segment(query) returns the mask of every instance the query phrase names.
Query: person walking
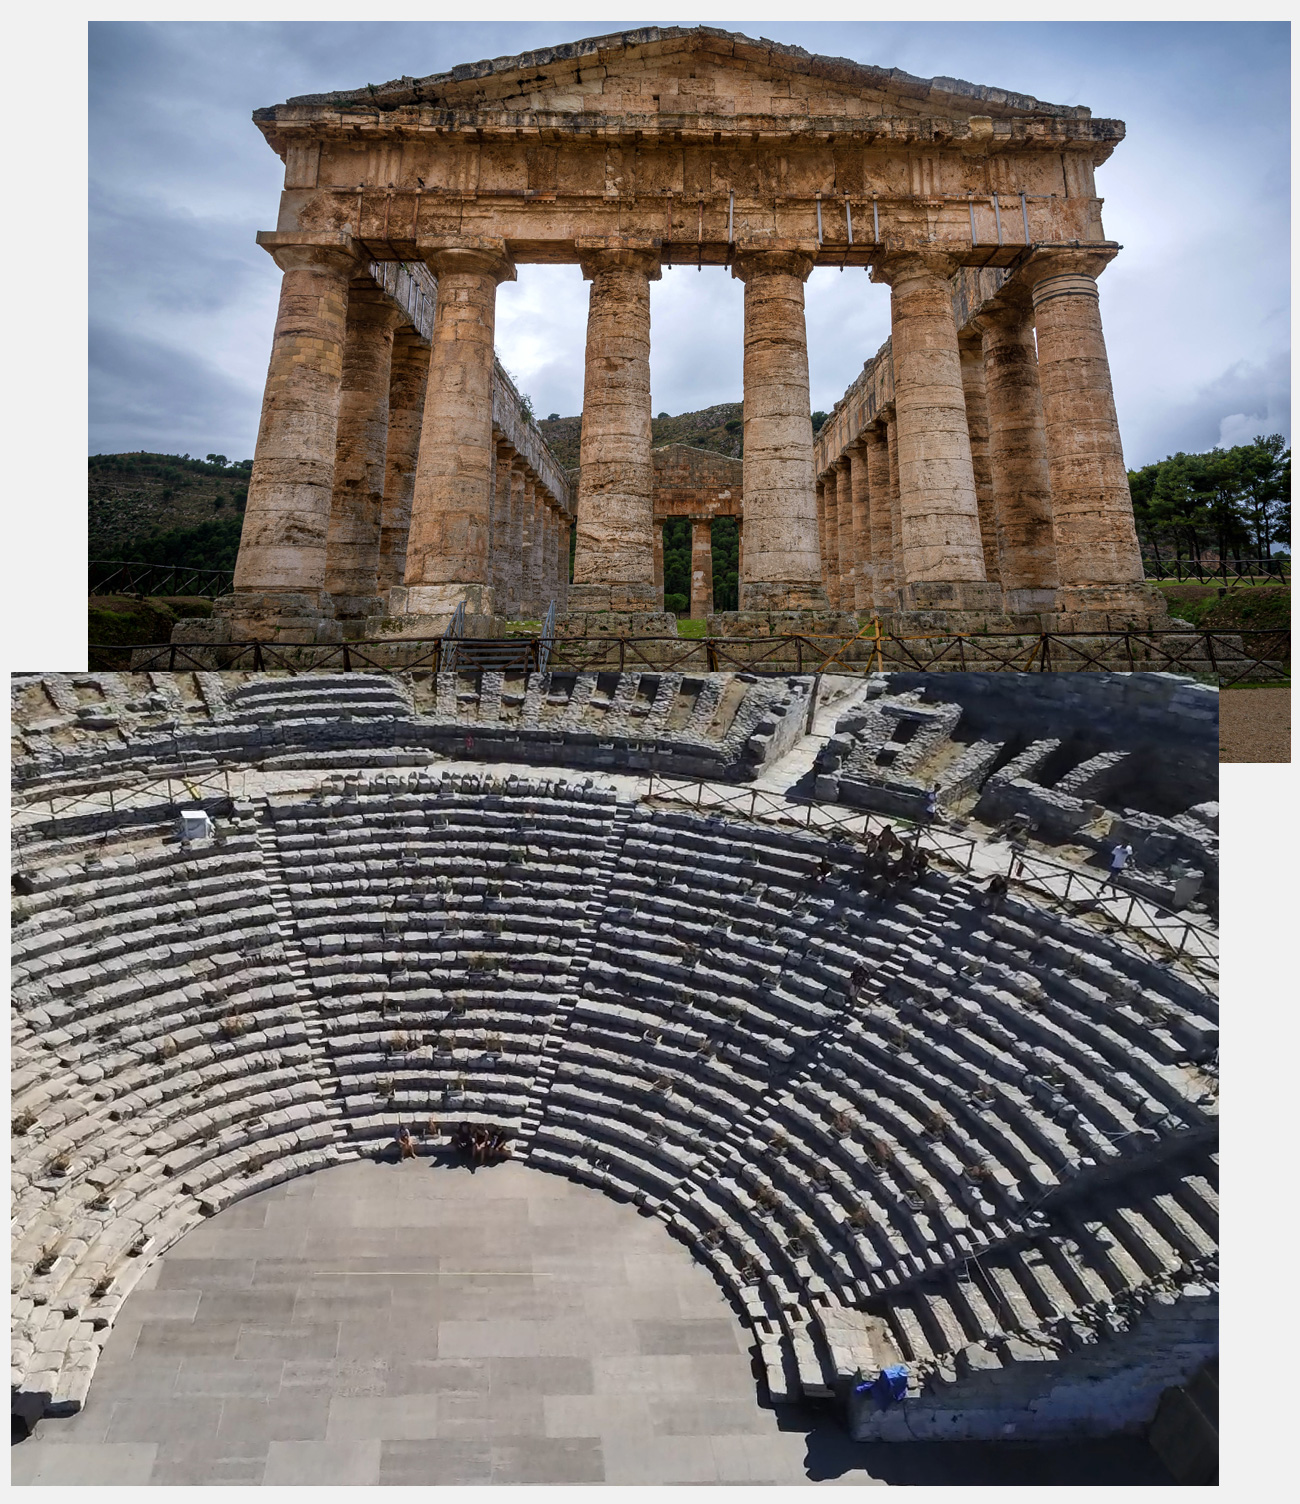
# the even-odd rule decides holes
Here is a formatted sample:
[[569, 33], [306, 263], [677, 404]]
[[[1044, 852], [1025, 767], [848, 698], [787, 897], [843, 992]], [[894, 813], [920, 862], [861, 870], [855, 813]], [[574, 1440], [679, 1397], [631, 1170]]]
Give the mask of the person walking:
[[925, 795], [924, 817], [927, 823], [934, 823], [938, 816], [939, 783], [934, 783]]
[[1133, 848], [1128, 844], [1122, 842], [1113, 846], [1110, 857], [1110, 867], [1107, 877], [1101, 885], [1102, 890], [1109, 886], [1119, 887], [1117, 880], [1119, 875], [1125, 868], [1133, 853]]

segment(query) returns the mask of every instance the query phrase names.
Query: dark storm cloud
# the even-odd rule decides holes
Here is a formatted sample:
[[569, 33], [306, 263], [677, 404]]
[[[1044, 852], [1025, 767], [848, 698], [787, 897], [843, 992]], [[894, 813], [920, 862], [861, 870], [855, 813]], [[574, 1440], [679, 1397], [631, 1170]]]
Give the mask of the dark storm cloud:
[[[1129, 137], [1097, 172], [1108, 234], [1126, 248], [1101, 281], [1103, 314], [1127, 456], [1131, 465], [1231, 440], [1250, 422], [1289, 434], [1288, 31], [1268, 24], [763, 22], [729, 28], [927, 77], [949, 75], [1126, 120]], [[151, 385], [138, 402], [115, 385], [95, 387], [91, 418], [100, 448], [156, 447], [251, 454], [274, 314], [278, 274], [253, 237], [273, 225], [283, 169], [249, 119], [254, 108], [299, 95], [426, 73], [645, 23], [611, 21], [512, 23], [111, 23], [91, 26], [92, 313], [117, 351], [152, 351], [137, 371]], [[656, 409], [677, 412], [740, 398], [743, 288], [721, 271], [668, 270], [652, 292], [652, 399]], [[580, 411], [587, 289], [575, 267], [523, 266], [498, 297], [498, 351], [541, 413]], [[806, 287], [812, 406], [829, 409], [889, 333], [888, 292], [862, 275], [818, 270]], [[173, 380], [165, 376], [166, 351], [176, 351]]]

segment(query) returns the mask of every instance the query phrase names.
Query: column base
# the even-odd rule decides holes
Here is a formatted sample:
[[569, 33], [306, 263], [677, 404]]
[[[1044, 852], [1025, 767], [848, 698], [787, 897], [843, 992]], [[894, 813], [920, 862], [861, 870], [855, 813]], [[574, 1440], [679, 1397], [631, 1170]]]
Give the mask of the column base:
[[739, 613], [719, 613], [725, 615], [746, 613], [825, 612], [835, 610], [824, 587], [818, 582], [794, 581], [741, 581], [739, 585]]
[[1055, 587], [1012, 587], [1003, 589], [1003, 610], [1012, 615], [1030, 615], [1044, 613], [1056, 613], [1059, 609], [1059, 590]]
[[607, 584], [576, 583], [569, 585], [567, 609], [575, 613], [664, 614], [662, 592], [656, 591], [652, 584], [638, 583], [611, 583]]
[[356, 621], [383, 614], [387, 606], [386, 593], [362, 595], [340, 595], [336, 594], [331, 597], [334, 617], [339, 620]]
[[908, 581], [899, 590], [899, 609], [905, 612], [911, 611], [932, 612], [939, 611], [999, 614], [1003, 611], [1003, 594], [999, 585], [985, 581], [932, 581]]
[[[813, 638], [841, 639], [855, 635], [861, 627], [855, 614], [837, 611], [824, 606], [819, 610], [745, 610], [715, 613], [707, 617], [708, 635], [722, 637], [763, 637], [797, 635]], [[828, 642], [827, 655], [833, 650]]]
[[677, 619], [672, 613], [660, 611], [583, 610], [574, 608], [571, 591], [569, 609], [556, 611], [556, 636], [567, 638], [660, 637], [677, 636]]
[[[236, 593], [214, 601], [213, 616], [202, 621], [206, 641], [234, 643], [254, 641], [311, 645], [335, 643], [342, 640], [342, 626], [335, 620], [333, 600], [323, 592], [286, 592]], [[190, 628], [191, 622], [178, 623], [173, 632], [173, 640], [198, 640], [193, 636], [183, 639], [177, 636], [182, 627]]]
[[1073, 624], [1058, 626], [1053, 630], [1124, 630], [1131, 625], [1137, 629], [1156, 630], [1169, 627], [1169, 613], [1167, 599], [1155, 583], [1141, 582], [1094, 586], [1062, 585], [1058, 593], [1060, 618]]
[[494, 587], [478, 583], [445, 584], [392, 586], [379, 613], [366, 619], [366, 636], [381, 638], [426, 639], [442, 635], [451, 623], [459, 606], [464, 603], [464, 636], [480, 638], [504, 636], [505, 621], [497, 614]]

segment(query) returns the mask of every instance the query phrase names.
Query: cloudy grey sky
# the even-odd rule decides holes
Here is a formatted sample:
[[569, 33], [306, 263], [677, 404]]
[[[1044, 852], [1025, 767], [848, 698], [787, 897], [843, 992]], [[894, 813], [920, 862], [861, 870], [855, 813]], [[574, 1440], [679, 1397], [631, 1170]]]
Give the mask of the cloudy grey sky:
[[[1126, 120], [1129, 136], [1097, 174], [1107, 232], [1126, 248], [1101, 279], [1102, 308], [1129, 465], [1289, 428], [1289, 27], [1271, 23], [732, 23], [728, 28], [923, 76], [951, 75]], [[635, 19], [609, 22], [375, 23], [97, 23], [90, 26], [90, 452], [138, 449], [251, 457], [280, 276], [253, 236], [274, 224], [283, 167], [249, 119], [253, 109], [297, 94], [360, 86], [645, 24]], [[723, 270], [676, 268], [652, 287], [652, 398], [655, 411], [679, 412], [741, 398], [741, 286]], [[497, 351], [541, 414], [580, 411], [586, 290], [577, 268], [525, 266], [499, 291]], [[889, 333], [888, 292], [861, 273], [818, 270], [808, 280], [807, 301], [813, 407], [828, 409]]]

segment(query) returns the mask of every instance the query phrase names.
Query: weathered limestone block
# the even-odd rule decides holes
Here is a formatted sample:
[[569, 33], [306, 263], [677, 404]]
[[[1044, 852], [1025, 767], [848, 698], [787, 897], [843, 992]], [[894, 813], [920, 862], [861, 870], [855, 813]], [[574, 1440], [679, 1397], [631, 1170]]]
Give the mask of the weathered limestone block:
[[403, 582], [407, 543], [431, 346], [410, 327], [397, 329], [394, 336], [389, 394], [387, 441], [380, 537], [378, 587], [380, 594]]
[[1000, 581], [997, 537], [989, 447], [989, 412], [983, 351], [979, 339], [972, 336], [959, 339], [959, 353], [979, 517], [981, 540], [986, 576], [991, 581]]
[[279, 596], [289, 617], [328, 617], [333, 611], [325, 591], [326, 543], [334, 481], [335, 451], [350, 277], [357, 270], [357, 250], [349, 234], [309, 235], [262, 233], [258, 238], [284, 273], [232, 596], [218, 603], [217, 610], [231, 619], [235, 635], [249, 635], [246, 618], [273, 630]]
[[586, 347], [576, 551], [570, 606], [575, 611], [648, 612], [662, 609], [655, 592], [652, 529], [654, 474], [651, 456], [650, 329], [649, 281], [660, 278], [659, 253], [651, 249], [580, 249], [584, 277], [591, 281]]
[[886, 425], [882, 423], [866, 429], [863, 439], [869, 497], [872, 574], [871, 580], [872, 596], [868, 609], [879, 612], [891, 609], [896, 599], [889, 447]]
[[394, 330], [402, 315], [395, 305], [378, 289], [353, 286], [350, 291], [337, 428], [334, 480], [327, 544], [325, 587], [332, 597], [337, 618], [366, 617], [383, 609], [377, 594], [381, 522], [384, 498], [390, 386]]
[[743, 480], [747, 542], [739, 604], [742, 611], [824, 610], [830, 605], [821, 580], [814, 481], [803, 285], [814, 259], [804, 248], [791, 247], [738, 251], [731, 270], [745, 285]]
[[707, 618], [713, 611], [713, 566], [711, 544], [711, 523], [709, 519], [695, 518], [692, 522], [691, 538], [692, 542], [690, 603], [690, 617], [697, 620]]
[[489, 527], [492, 448], [492, 381], [496, 286], [516, 275], [503, 243], [484, 238], [422, 243], [421, 254], [439, 282], [404, 583], [390, 592], [389, 613], [427, 619], [428, 630], [444, 625], [460, 602], [465, 601], [469, 630], [489, 630], [496, 609], [489, 577]]
[[1113, 249], [1080, 249], [1034, 253], [1023, 274], [1031, 286], [1053, 508], [1055, 548], [1061, 582], [1060, 607], [1064, 614], [1100, 613], [1146, 619], [1168, 615], [1157, 587], [1145, 585], [1113, 397], [1108, 360], [1101, 325], [1096, 277], [1114, 253]]
[[1057, 577], [1052, 515], [1053, 505], [1029, 298], [1010, 290], [979, 316], [986, 381], [990, 463], [1001, 581], [1008, 612], [1049, 611], [1055, 609]]
[[948, 280], [955, 268], [948, 255], [920, 251], [884, 257], [873, 266], [872, 277], [891, 286], [891, 339], [894, 369], [903, 579], [900, 604], [906, 609], [999, 610], [1001, 592], [986, 580], [956, 325]]

